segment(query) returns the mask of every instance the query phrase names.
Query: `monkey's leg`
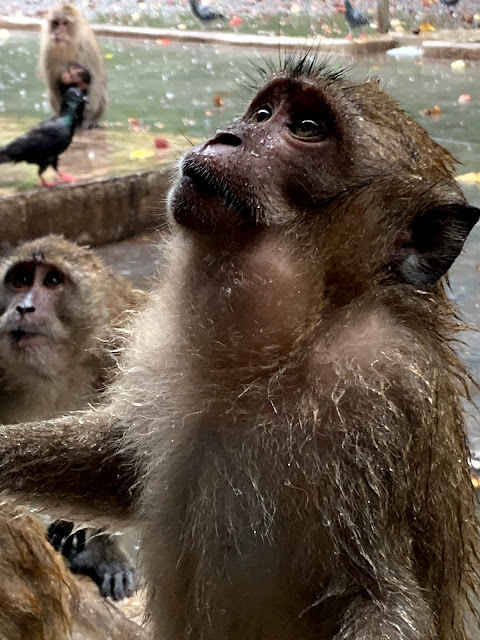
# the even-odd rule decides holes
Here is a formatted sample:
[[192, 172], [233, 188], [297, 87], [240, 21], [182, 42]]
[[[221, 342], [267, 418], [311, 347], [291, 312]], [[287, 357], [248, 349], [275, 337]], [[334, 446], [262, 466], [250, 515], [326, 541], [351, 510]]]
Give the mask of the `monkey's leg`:
[[107, 412], [91, 410], [87, 412], [77, 412], [58, 419], [42, 422], [0, 426], [0, 487], [10, 493], [19, 494], [22, 502], [45, 507], [58, 514], [71, 516], [74, 520], [91, 519], [103, 526], [108, 526], [117, 521], [124, 522], [133, 520], [135, 462], [122, 449], [123, 428], [114, 425]]
[[69, 567], [73, 572], [88, 576], [98, 585], [103, 596], [118, 601], [133, 595], [136, 589], [135, 567], [128, 556], [119, 545], [117, 536], [108, 534], [99, 529], [83, 528], [74, 530], [74, 524], [63, 521], [55, 521], [49, 526], [48, 535], [49, 540], [56, 550], [61, 552], [67, 560]]

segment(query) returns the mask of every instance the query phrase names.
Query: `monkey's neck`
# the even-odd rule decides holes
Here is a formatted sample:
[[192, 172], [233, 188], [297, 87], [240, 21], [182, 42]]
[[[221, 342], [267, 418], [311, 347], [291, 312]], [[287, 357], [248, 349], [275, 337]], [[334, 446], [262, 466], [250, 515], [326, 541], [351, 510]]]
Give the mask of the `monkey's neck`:
[[210, 352], [214, 344], [217, 352], [214, 357], [235, 352], [238, 364], [247, 364], [251, 359], [257, 362], [264, 357], [267, 362], [289, 353], [307, 326], [318, 313], [318, 309], [312, 310], [312, 304], [318, 304], [321, 295], [312, 296], [312, 290], [321, 285], [320, 277], [313, 287], [302, 263], [302, 259], [285, 238], [278, 237], [270, 229], [268, 234], [261, 234], [250, 241], [228, 246], [228, 251], [189, 234], [175, 238], [170, 247], [169, 278], [179, 309], [185, 339], [194, 350]]

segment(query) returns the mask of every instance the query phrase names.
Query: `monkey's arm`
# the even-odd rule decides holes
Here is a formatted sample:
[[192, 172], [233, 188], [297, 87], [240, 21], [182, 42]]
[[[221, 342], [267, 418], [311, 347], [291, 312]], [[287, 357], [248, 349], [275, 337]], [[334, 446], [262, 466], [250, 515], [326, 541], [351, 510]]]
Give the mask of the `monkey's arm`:
[[106, 526], [131, 520], [133, 503], [134, 464], [120, 448], [124, 430], [115, 424], [105, 411], [76, 412], [58, 419], [42, 422], [0, 426], [0, 488], [19, 497], [19, 501], [37, 506], [42, 506], [64, 517], [68, 516], [78, 520], [92, 520]]

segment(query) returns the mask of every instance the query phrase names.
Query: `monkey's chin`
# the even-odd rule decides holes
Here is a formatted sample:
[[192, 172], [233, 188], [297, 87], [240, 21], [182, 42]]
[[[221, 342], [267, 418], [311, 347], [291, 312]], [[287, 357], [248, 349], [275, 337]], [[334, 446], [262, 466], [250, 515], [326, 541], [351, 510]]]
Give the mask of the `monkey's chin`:
[[229, 189], [204, 167], [200, 167], [195, 163], [187, 161], [182, 168], [182, 172], [170, 193], [168, 202], [170, 214], [177, 224], [205, 234], [229, 234], [237, 232], [247, 232], [254, 228], [256, 224], [252, 213], [247, 204]]
[[221, 201], [218, 197], [197, 189], [190, 178], [183, 176], [170, 194], [169, 203], [169, 209], [174, 220], [177, 224], [205, 234], [213, 234], [225, 232], [232, 230], [242, 225], [242, 221], [235, 210]]

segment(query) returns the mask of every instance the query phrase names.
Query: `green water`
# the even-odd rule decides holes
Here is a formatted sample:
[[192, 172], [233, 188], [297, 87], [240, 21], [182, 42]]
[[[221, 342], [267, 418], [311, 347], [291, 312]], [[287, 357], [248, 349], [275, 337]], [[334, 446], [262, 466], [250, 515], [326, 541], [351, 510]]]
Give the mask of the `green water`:
[[[251, 49], [174, 43], [164, 44], [148, 41], [105, 38], [100, 40], [105, 54], [109, 80], [109, 106], [105, 119], [111, 125], [126, 130], [129, 118], [137, 118], [141, 124], [155, 132], [181, 135], [189, 139], [204, 139], [243, 112], [252, 92], [245, 85], [251, 82], [248, 76], [256, 76], [252, 63], [261, 64], [264, 57], [278, 57], [278, 53], [266, 53]], [[453, 71], [448, 61], [430, 61], [419, 58], [396, 60], [387, 55], [354, 58], [348, 56], [336, 57], [336, 64], [352, 67], [351, 73], [357, 80], [373, 75], [379, 76], [387, 90], [399, 100], [407, 111], [420, 120], [435, 138], [455, 153], [463, 164], [459, 172], [480, 171], [480, 133], [479, 118], [480, 92], [480, 64], [468, 63], [464, 72]], [[28, 117], [40, 120], [50, 116], [46, 90], [37, 72], [38, 35], [12, 31], [9, 39], [0, 46], [0, 118]], [[440, 106], [441, 114], [437, 120], [419, 115], [419, 110]], [[467, 194], [480, 204], [480, 190], [474, 187], [466, 187]], [[472, 102], [462, 105], [457, 102], [459, 94], [469, 94]], [[217, 106], [219, 97], [224, 106]]]

